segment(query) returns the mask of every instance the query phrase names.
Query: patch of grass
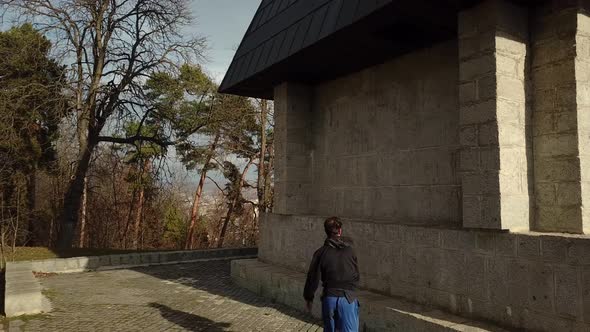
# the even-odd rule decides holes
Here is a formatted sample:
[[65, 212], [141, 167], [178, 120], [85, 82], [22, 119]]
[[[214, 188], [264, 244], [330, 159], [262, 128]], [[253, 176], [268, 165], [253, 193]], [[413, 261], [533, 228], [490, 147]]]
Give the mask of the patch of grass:
[[33, 271], [34, 276], [37, 278], [45, 278], [50, 277], [58, 274], [56, 273], [46, 273]]
[[47, 299], [51, 300], [55, 300], [55, 299], [59, 294], [57, 291], [53, 289], [48, 289], [46, 288], [41, 291], [42, 295], [46, 297]]
[[26, 323], [32, 320], [42, 319], [49, 318], [49, 314], [45, 313], [41, 313], [39, 314], [29, 315], [25, 315], [14, 317], [8, 318], [8, 321], [14, 321], [19, 320], [25, 323]]
[[0, 324], [4, 325], [5, 329], [6, 328], [10, 327], [10, 323], [13, 322], [19, 321], [23, 322], [23, 325], [29, 322], [29, 321], [41, 319], [46, 319], [50, 317], [51, 316], [47, 313], [39, 313], [41, 314], [28, 315], [24, 315], [13, 317], [8, 317], [0, 316]]

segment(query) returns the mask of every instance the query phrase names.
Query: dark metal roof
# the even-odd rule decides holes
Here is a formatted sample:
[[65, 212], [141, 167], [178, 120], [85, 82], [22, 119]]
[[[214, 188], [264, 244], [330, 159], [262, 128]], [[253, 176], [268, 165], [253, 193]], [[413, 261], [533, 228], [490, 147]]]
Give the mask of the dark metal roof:
[[391, 2], [393, 0], [263, 0], [258, 9], [240, 45], [221, 85], [220, 92], [232, 92], [231, 87], [245, 79], [265, 69], [323, 38], [363, 17], [381, 7]]
[[273, 86], [287, 80], [313, 83], [348, 73], [386, 60], [397, 55], [444, 40], [456, 37], [458, 11], [480, 1], [476, 0], [262, 0], [260, 5], [237, 51], [220, 87], [220, 92], [272, 99]]

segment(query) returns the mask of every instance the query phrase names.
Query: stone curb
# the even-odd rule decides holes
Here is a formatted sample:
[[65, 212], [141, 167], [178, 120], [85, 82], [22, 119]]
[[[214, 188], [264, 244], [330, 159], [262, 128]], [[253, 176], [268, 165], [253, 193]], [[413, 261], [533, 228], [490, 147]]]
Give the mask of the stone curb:
[[258, 248], [228, 248], [226, 249], [215, 249], [184, 251], [176, 251], [154, 252], [122, 254], [111, 255], [65, 258], [8, 263], [14, 266], [22, 264], [30, 264], [32, 271], [42, 273], [74, 273], [90, 271], [119, 269], [124, 268], [171, 264], [188, 263], [205, 260], [214, 259], [242, 258], [249, 257], [257, 257]]
[[258, 248], [229, 248], [227, 249], [218, 249], [187, 251], [157, 252], [125, 254], [57, 259], [16, 262], [10, 262], [6, 263], [5, 280], [5, 292], [4, 303], [6, 316], [11, 317], [43, 313], [51, 310], [50, 302], [42, 295], [42, 286], [32, 272], [47, 273], [71, 273], [102, 270], [109, 270], [156, 265], [164, 265], [197, 262], [211, 260], [257, 258]]

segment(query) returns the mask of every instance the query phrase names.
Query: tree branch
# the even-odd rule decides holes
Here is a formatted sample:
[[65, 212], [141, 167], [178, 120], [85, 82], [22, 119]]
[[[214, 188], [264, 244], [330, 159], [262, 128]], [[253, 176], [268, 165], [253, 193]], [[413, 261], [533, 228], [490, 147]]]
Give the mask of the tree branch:
[[206, 177], [215, 184], [217, 188], [221, 191], [224, 196], [227, 196], [224, 189], [222, 189], [216, 181], [209, 176]]
[[169, 141], [158, 138], [139, 135], [136, 135], [124, 138], [105, 136], [98, 136], [98, 142], [108, 142], [122, 144], [134, 144], [138, 141], [144, 141], [153, 143], [157, 144], [161, 146], [168, 146], [175, 145], [176, 142]]

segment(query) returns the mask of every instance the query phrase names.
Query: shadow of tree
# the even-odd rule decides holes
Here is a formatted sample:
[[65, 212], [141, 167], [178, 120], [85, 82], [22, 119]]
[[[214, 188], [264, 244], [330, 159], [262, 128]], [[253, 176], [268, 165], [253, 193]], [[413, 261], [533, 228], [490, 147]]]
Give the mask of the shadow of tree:
[[[272, 308], [285, 315], [296, 318], [300, 321], [311, 326], [321, 326], [322, 322], [308, 314], [280, 303], [276, 303], [267, 298], [257, 295], [246, 289], [241, 288], [232, 282], [230, 271], [230, 260], [212, 261], [177, 265], [171, 266], [159, 266], [135, 268], [134, 270], [162, 280], [190, 287], [194, 289], [216, 295], [245, 304], [257, 307]], [[512, 329], [508, 329], [491, 326], [486, 324], [480, 326], [479, 322], [466, 322], [462, 317], [456, 317], [458, 320], [454, 323], [460, 323], [471, 326], [475, 329], [486, 328], [492, 331], [512, 331]], [[433, 318], [438, 318], [447, 320], [452, 317], [441, 311], [437, 310], [441, 315], [429, 311]], [[407, 311], [411, 313], [416, 304], [403, 300], [399, 303], [409, 305]], [[225, 331], [212, 327], [212, 329], [207, 331]], [[169, 320], [173, 321], [167, 317], [162, 315]]]
[[288, 316], [296, 318], [302, 322], [312, 325], [321, 325], [321, 321], [308, 314], [283, 304], [274, 302], [269, 299], [260, 296], [238, 286], [231, 281], [230, 268], [231, 260], [218, 260], [212, 261], [187, 264], [180, 264], [173, 267], [169, 266], [158, 266], [133, 268], [132, 270], [163, 280], [191, 287], [197, 290], [203, 291], [242, 303], [256, 307], [271, 308]]
[[165, 305], [152, 302], [148, 306], [158, 309], [162, 317], [171, 322], [189, 331], [197, 331], [220, 332], [226, 331], [232, 324], [220, 322], [215, 322], [209, 319], [193, 314], [173, 309]]

